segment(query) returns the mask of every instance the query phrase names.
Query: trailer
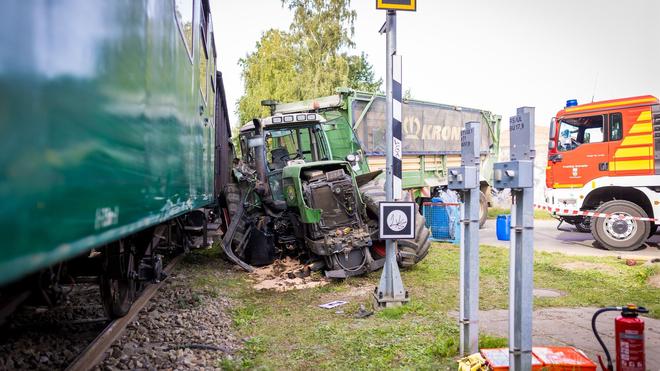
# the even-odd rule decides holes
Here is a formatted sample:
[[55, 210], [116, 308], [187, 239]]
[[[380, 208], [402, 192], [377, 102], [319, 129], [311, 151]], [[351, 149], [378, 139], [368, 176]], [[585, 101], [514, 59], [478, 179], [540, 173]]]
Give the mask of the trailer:
[[[492, 166], [499, 153], [499, 132], [501, 116], [486, 110], [414, 100], [404, 100], [402, 109], [403, 131], [403, 189], [409, 191], [418, 202], [426, 201], [447, 185], [447, 168], [460, 166], [460, 131], [466, 122], [475, 121], [482, 123], [481, 160], [481, 199], [480, 226], [486, 221], [487, 209], [491, 202]], [[297, 102], [271, 105], [273, 113], [286, 114], [308, 112], [320, 113], [327, 121], [323, 127], [330, 141], [332, 159], [337, 160], [355, 159], [354, 171], [359, 175], [385, 169], [386, 100], [384, 95], [339, 88], [336, 95]]]

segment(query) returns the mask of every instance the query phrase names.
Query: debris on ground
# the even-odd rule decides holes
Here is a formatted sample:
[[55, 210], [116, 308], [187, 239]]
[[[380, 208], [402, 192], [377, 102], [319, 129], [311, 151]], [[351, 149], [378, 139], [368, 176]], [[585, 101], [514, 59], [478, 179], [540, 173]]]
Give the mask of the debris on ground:
[[367, 310], [363, 304], [360, 304], [359, 310], [355, 316], [357, 318], [366, 318], [374, 314], [374, 312], [372, 311]]
[[315, 269], [314, 264], [304, 264], [298, 260], [290, 257], [284, 257], [286, 258], [277, 260], [271, 264], [263, 267], [257, 268], [250, 275], [255, 282], [253, 288], [257, 290], [272, 290], [281, 292], [285, 291], [311, 288], [325, 285], [330, 282], [323, 277], [311, 275]]
[[545, 298], [554, 298], [563, 296], [567, 295], [565, 293], [558, 290], [549, 289], [541, 288], [534, 288], [533, 291], [533, 295], [534, 297]]
[[337, 301], [334, 301], [319, 305], [319, 307], [326, 309], [331, 309], [339, 306], [344, 305], [348, 303], [347, 301], [335, 300]]

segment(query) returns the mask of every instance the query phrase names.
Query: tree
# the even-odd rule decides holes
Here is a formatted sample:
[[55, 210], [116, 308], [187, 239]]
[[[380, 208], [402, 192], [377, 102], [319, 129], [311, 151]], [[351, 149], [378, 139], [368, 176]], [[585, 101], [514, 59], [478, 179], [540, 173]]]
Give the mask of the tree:
[[363, 52], [358, 56], [348, 56], [349, 70], [348, 79], [350, 88], [361, 91], [370, 92], [379, 92], [382, 86], [383, 81], [381, 77], [376, 81], [374, 74], [372, 65], [368, 63], [366, 54]]
[[271, 29], [264, 34], [256, 46], [256, 50], [238, 62], [242, 68], [242, 76], [244, 81], [245, 93], [239, 100], [238, 107], [241, 125], [255, 117], [261, 117], [269, 114], [268, 107], [261, 107], [261, 101], [267, 99], [274, 99], [280, 101], [286, 101], [299, 99], [300, 94], [295, 83], [298, 73], [296, 64], [293, 59], [292, 50], [293, 46], [291, 37], [287, 32]]
[[282, 4], [294, 12], [294, 18], [288, 32], [271, 29], [263, 34], [254, 51], [239, 61], [241, 66], [245, 89], [245, 93], [237, 103], [241, 124], [255, 117], [268, 116], [268, 109], [260, 105], [261, 100], [295, 101], [333, 94], [337, 87], [347, 86], [358, 90], [377, 91], [382, 84], [382, 80], [375, 80], [373, 72], [365, 54], [350, 56], [347, 51], [355, 46], [352, 40], [356, 12], [350, 8], [350, 0], [282, 0]]

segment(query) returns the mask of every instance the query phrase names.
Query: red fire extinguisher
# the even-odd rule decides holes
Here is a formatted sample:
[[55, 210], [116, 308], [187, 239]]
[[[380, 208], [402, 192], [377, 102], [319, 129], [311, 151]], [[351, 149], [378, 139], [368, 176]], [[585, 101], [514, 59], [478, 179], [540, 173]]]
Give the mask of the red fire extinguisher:
[[646, 308], [633, 305], [628, 305], [623, 307], [608, 307], [597, 310], [592, 317], [592, 329], [598, 341], [604, 350], [607, 360], [607, 368], [603, 365], [602, 358], [598, 356], [601, 366], [603, 370], [613, 371], [612, 361], [609, 352], [598, 333], [596, 329], [596, 320], [599, 315], [605, 312], [612, 311], [621, 311], [621, 315], [615, 319], [616, 368], [617, 371], [646, 371], [645, 361], [644, 342], [644, 323], [642, 319], [637, 316], [641, 313], [649, 313]]

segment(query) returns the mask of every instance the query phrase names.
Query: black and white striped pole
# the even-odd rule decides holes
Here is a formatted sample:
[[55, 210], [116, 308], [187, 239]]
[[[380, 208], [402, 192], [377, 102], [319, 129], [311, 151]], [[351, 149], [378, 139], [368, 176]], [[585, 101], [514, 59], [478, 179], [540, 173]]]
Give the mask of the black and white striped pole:
[[[391, 202], [401, 199], [402, 177], [402, 130], [401, 126], [402, 98], [401, 69], [401, 57], [396, 54], [396, 11], [389, 9], [387, 13], [386, 23], [381, 31], [386, 31], [387, 37], [386, 70], [386, 117], [387, 121], [386, 136], [386, 180], [385, 185], [386, 201]], [[396, 258], [397, 242], [393, 239], [386, 239], [386, 257], [379, 285], [374, 292], [376, 306], [381, 308], [401, 305], [409, 300], [407, 292], [404, 288]]]

